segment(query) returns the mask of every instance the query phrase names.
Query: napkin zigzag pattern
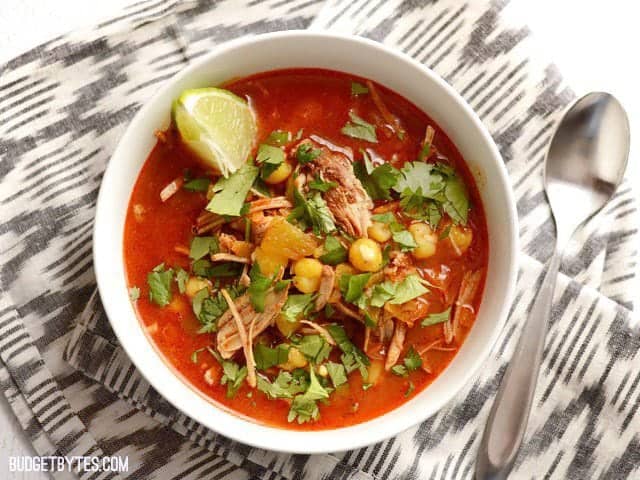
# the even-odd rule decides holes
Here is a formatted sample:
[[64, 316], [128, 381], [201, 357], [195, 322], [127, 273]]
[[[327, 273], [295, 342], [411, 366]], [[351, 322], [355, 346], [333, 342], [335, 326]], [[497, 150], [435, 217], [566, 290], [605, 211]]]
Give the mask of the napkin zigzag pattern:
[[[549, 258], [553, 229], [539, 181], [545, 146], [564, 105], [574, 96], [557, 71], [531, 57], [527, 27], [507, 24], [501, 17], [508, 2], [402, 1], [265, 1], [144, 1], [94, 29], [62, 36], [6, 64], [0, 71], [0, 209], [2, 316], [0, 322], [0, 384], [39, 452], [46, 455], [59, 449], [58, 428], [75, 432], [68, 448], [128, 455], [134, 468], [127, 476], [136, 478], [470, 478], [480, 430], [540, 276], [540, 263]], [[453, 403], [420, 426], [386, 442], [357, 451], [321, 456], [289, 456], [251, 449], [217, 436], [173, 409], [148, 386], [119, 347], [95, 297], [90, 247], [94, 203], [103, 169], [128, 120], [164, 79], [227, 38], [266, 31], [309, 26], [358, 33], [397, 47], [431, 67], [456, 88], [479, 113], [498, 143], [509, 170], [518, 202], [522, 244], [526, 254], [518, 281], [517, 297], [496, 353], [476, 380]], [[606, 211], [579, 234], [584, 246], [567, 257], [548, 342], [536, 411], [513, 477], [581, 478], [634, 476], [639, 466], [637, 433], [632, 427], [640, 400], [640, 375], [633, 374], [640, 347], [637, 335], [630, 330], [630, 311], [636, 283], [633, 238], [637, 233], [637, 212], [630, 185], [625, 184]], [[59, 360], [65, 345], [68, 362], [105, 386], [89, 381]], [[77, 317], [86, 305], [85, 314], [70, 332], [69, 319]], [[37, 376], [23, 365], [43, 365]]]

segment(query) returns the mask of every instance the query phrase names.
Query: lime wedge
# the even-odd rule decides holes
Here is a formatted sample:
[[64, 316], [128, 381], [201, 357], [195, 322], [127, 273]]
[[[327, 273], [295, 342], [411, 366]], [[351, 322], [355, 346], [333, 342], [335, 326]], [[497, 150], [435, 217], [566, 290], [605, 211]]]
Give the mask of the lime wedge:
[[196, 153], [206, 165], [214, 169], [226, 177], [238, 170], [246, 161], [253, 147], [257, 132], [257, 127], [255, 117], [247, 102], [243, 99], [226, 90], [217, 88], [202, 88], [185, 90], [173, 104], [173, 117], [177, 128], [184, 143]]

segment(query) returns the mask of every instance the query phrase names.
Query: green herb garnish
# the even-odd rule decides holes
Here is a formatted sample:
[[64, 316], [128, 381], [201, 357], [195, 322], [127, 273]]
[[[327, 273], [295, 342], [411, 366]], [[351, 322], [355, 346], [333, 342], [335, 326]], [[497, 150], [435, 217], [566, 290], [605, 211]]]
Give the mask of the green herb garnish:
[[314, 179], [308, 182], [308, 186], [310, 190], [315, 190], [324, 193], [338, 186], [337, 182], [326, 182], [321, 179], [319, 175], [316, 175]]
[[265, 302], [267, 293], [271, 285], [272, 281], [270, 278], [262, 274], [259, 266], [257, 262], [254, 262], [250, 271], [249, 276], [251, 281], [248, 290], [249, 297], [252, 305], [255, 311], [261, 313], [265, 311]]
[[294, 189], [294, 199], [295, 207], [288, 217], [288, 221], [295, 220], [312, 227], [314, 234], [318, 235], [330, 233], [336, 230], [334, 219], [326, 203], [319, 192], [315, 192], [311, 194], [306, 198], [296, 189]]
[[429, 314], [421, 323], [421, 326], [424, 327], [446, 322], [450, 319], [451, 311], [451, 306], [442, 312]]
[[336, 388], [348, 382], [346, 371], [344, 365], [337, 363], [331, 362], [327, 362], [325, 365], [327, 369], [332, 382], [335, 388]]
[[285, 155], [283, 150], [278, 147], [266, 144], [261, 144], [258, 149], [256, 160], [256, 163], [261, 166], [260, 178], [265, 179], [269, 177], [285, 160]]
[[313, 148], [311, 144], [306, 143], [299, 146], [296, 151], [296, 158], [299, 164], [303, 165], [311, 162], [322, 154], [322, 150], [320, 149]]
[[347, 258], [347, 249], [342, 245], [338, 239], [332, 236], [327, 236], [323, 248], [325, 253], [319, 257], [320, 261], [328, 265], [336, 265], [345, 262]]
[[400, 171], [388, 163], [384, 163], [375, 167], [369, 156], [365, 150], [361, 150], [363, 157], [363, 163], [355, 162], [353, 165], [355, 175], [361, 182], [366, 191], [373, 200], [387, 200], [391, 199], [390, 191], [396, 184], [397, 180], [400, 175]]
[[369, 89], [364, 85], [360, 83], [353, 81], [351, 83], [351, 94], [354, 96], [363, 95], [369, 93]]
[[220, 178], [213, 187], [215, 194], [206, 207], [207, 211], [222, 215], [235, 216], [239, 216], [244, 205], [246, 197], [258, 174], [259, 168], [250, 164], [246, 164], [227, 178]]
[[300, 316], [305, 315], [309, 312], [313, 306], [313, 294], [290, 294], [288, 297], [282, 309], [281, 313], [288, 321], [293, 322], [297, 321]]
[[193, 192], [206, 192], [212, 181], [208, 178], [204, 177], [202, 178], [198, 178], [187, 181], [183, 186], [183, 189]]
[[361, 375], [365, 381], [368, 377], [368, 366], [370, 365], [370, 361], [366, 354], [352, 343], [348, 337], [343, 327], [336, 324], [331, 324], [326, 327], [332, 337], [340, 349], [343, 353], [341, 357], [342, 362], [347, 372], [350, 373], [357, 369], [360, 371]]
[[140, 289], [136, 286], [132, 286], [134, 287], [129, 288], [129, 295], [132, 302], [136, 302], [139, 299], [140, 295]]
[[184, 294], [186, 290], [186, 283], [189, 278], [189, 276], [188, 272], [183, 269], [179, 267], [176, 270], [176, 275], [175, 279], [178, 286], [179, 292], [182, 294]]
[[406, 355], [404, 359], [404, 364], [409, 371], [414, 371], [418, 369], [422, 364], [422, 360], [421, 358], [412, 346], [411, 346]]
[[292, 141], [292, 136], [291, 132], [280, 130], [275, 130], [270, 133], [270, 135], [266, 138], [265, 143], [276, 146], [283, 146], [287, 144]]
[[350, 111], [349, 116], [351, 120], [347, 122], [341, 130], [344, 135], [354, 138], [367, 141], [373, 143], [377, 143], [377, 139], [375, 126], [367, 122], [352, 111]]
[[265, 345], [258, 343], [253, 348], [254, 358], [257, 370], [267, 370], [267, 369], [287, 362], [288, 358], [288, 352], [289, 348], [286, 344], [281, 344], [274, 348], [271, 348]]
[[155, 267], [147, 276], [147, 281], [150, 291], [150, 300], [160, 306], [163, 307], [170, 303], [172, 299], [171, 284], [174, 274], [174, 270], [170, 268], [166, 270], [163, 262]]
[[302, 353], [311, 361], [315, 363], [320, 363], [327, 359], [331, 350], [331, 346], [326, 342], [322, 336], [318, 335], [305, 335], [296, 347]]

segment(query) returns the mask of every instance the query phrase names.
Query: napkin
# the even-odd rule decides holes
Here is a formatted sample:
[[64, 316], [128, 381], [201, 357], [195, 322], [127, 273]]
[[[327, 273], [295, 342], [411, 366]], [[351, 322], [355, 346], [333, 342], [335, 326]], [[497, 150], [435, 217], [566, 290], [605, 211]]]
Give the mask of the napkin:
[[[116, 455], [129, 457], [128, 472], [55, 472], [55, 478], [360, 479], [471, 478], [482, 431], [497, 388], [533, 300], [553, 244], [553, 226], [542, 188], [541, 168], [546, 145], [563, 109], [574, 95], [557, 70], [538, 50], [526, 27], [512, 21], [507, 1], [322, 0], [150, 1], [135, 4], [116, 17], [97, 26], [57, 38], [0, 66], [0, 387], [38, 455]], [[172, 407], [148, 385], [119, 345], [102, 310], [92, 269], [91, 236], [96, 197], [104, 167], [132, 116], [166, 79], [227, 39], [271, 31], [303, 28], [326, 29], [366, 36], [405, 52], [436, 71], [469, 102], [492, 134], [501, 151], [515, 193], [520, 224], [521, 255], [516, 293], [508, 320], [496, 346], [483, 368], [455, 399], [428, 420], [387, 441], [358, 450], [321, 455], [287, 455], [251, 448], [212, 432]], [[511, 478], [632, 478], [640, 468], [640, 374], [633, 369], [640, 359], [640, 340], [633, 323], [633, 297], [637, 291], [636, 253], [638, 218], [631, 185], [625, 181], [608, 207], [580, 231], [562, 266], [534, 407], [524, 443]]]

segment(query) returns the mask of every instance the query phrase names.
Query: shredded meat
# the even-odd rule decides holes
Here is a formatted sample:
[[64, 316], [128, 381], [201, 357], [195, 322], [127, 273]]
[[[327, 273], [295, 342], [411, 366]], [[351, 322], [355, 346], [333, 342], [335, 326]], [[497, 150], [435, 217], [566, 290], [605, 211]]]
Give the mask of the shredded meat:
[[390, 253], [390, 262], [384, 269], [384, 275], [394, 282], [400, 282], [407, 276], [413, 273], [416, 273], [416, 269], [410, 256], [406, 253], [394, 251]]
[[318, 295], [315, 302], [315, 311], [317, 312], [323, 309], [328, 302], [334, 289], [335, 283], [335, 272], [330, 266], [324, 265], [322, 269], [321, 278], [318, 290]]
[[216, 262], [223, 261], [240, 263], [247, 264], [251, 262], [248, 258], [239, 256], [233, 254], [225, 253], [217, 253], [210, 256], [212, 262]]
[[251, 233], [252, 239], [255, 244], [259, 244], [261, 243], [265, 233], [272, 221], [274, 217], [264, 215], [263, 211], [259, 211], [249, 215], [249, 219], [251, 223]]
[[249, 215], [257, 212], [272, 209], [289, 208], [293, 207], [291, 203], [286, 197], [282, 197], [264, 198], [250, 202]]
[[323, 196], [338, 225], [349, 235], [357, 237], [366, 237], [368, 228], [371, 224], [371, 211], [373, 203], [364, 189], [359, 179], [355, 176], [350, 159], [344, 154], [330, 149], [313, 141], [306, 139], [299, 143], [298, 148], [306, 144], [323, 152], [306, 166], [313, 175], [319, 174], [325, 181], [338, 183], [336, 187], [329, 190]]
[[247, 382], [251, 387], [255, 387], [257, 383], [255, 369], [255, 362], [253, 356], [252, 342], [253, 338], [252, 334], [255, 321], [255, 315], [251, 318], [249, 330], [249, 336], [247, 335], [246, 328], [233, 300], [224, 288], [220, 290], [228, 305], [228, 312], [231, 312], [245, 357], [247, 369]]
[[469, 324], [475, 313], [473, 302], [479, 288], [482, 277], [482, 270], [477, 270], [472, 272], [470, 271], [465, 272], [462, 280], [457, 299], [455, 303], [455, 308], [452, 325], [453, 337], [460, 341], [461, 332], [460, 328], [461, 324]]
[[385, 370], [388, 371], [396, 364], [404, 346], [407, 329], [407, 325], [402, 322], [396, 322], [394, 331], [385, 362]]
[[[248, 293], [236, 299], [234, 303], [242, 319], [242, 323], [247, 330], [254, 321], [251, 342], [268, 327], [274, 325], [275, 320], [286, 300], [288, 293], [288, 287], [279, 292], [272, 291], [268, 293], [265, 302], [265, 311], [261, 313], [256, 312], [252, 307]], [[239, 332], [237, 326], [234, 321], [232, 312], [228, 310], [220, 317], [218, 325], [219, 329], [217, 335], [217, 349], [221, 356], [226, 359], [231, 358], [237, 350], [243, 347]]]

